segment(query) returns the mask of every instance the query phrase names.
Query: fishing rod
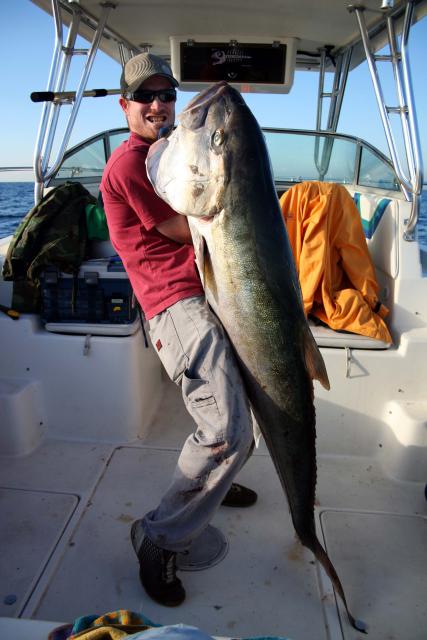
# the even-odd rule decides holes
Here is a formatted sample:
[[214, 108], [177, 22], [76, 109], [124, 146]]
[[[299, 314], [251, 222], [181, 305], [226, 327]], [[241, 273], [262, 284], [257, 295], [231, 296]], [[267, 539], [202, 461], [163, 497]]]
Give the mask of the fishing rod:
[[8, 171], [12, 172], [21, 171], [28, 171], [28, 170], [32, 171], [34, 167], [30, 166], [0, 166], [0, 172], [3, 171], [7, 172]]
[[[77, 92], [73, 91], [54, 92], [52, 91], [41, 91], [37, 92], [31, 92], [30, 97], [31, 101], [37, 103], [43, 102], [66, 103], [75, 100]], [[104, 97], [110, 95], [121, 95], [121, 89], [94, 89], [84, 91], [82, 95], [84, 97], [95, 97], [93, 98]]]

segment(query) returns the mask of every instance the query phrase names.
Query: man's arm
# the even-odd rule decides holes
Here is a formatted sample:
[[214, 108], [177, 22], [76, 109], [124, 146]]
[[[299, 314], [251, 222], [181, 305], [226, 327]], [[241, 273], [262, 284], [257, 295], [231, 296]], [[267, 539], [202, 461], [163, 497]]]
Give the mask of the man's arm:
[[156, 224], [156, 229], [165, 236], [181, 244], [192, 244], [192, 239], [187, 220], [185, 216], [177, 214], [177, 215], [157, 225]]

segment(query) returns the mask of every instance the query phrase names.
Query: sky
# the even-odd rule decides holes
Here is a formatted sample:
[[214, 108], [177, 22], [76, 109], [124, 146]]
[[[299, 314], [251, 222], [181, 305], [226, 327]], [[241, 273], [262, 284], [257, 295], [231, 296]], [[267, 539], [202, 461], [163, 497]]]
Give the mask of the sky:
[[[53, 18], [27, 0], [0, 1], [0, 76], [1, 80], [0, 105], [0, 166], [31, 166], [42, 108], [40, 104], [31, 103], [30, 96], [31, 91], [46, 90], [54, 42]], [[246, 101], [261, 125], [266, 126], [315, 129], [316, 123], [316, 112], [318, 77], [317, 73], [297, 72], [291, 92], [286, 95], [245, 95]], [[367, 140], [389, 155], [371, 81], [368, 74], [367, 64], [363, 63], [350, 74], [338, 127], [338, 132], [356, 135]], [[427, 51], [427, 17], [422, 22], [413, 26], [409, 47], [422, 151], [425, 166], [427, 167], [427, 76], [425, 63]], [[105, 129], [126, 126], [117, 96], [96, 99], [88, 98], [83, 100], [75, 129], [69, 147]], [[86, 88], [118, 88], [121, 68], [119, 64], [99, 52]], [[0, 181], [32, 180], [32, 172], [0, 172]], [[70, 83], [67, 89], [75, 89], [81, 66], [82, 57], [76, 57], [70, 75]], [[392, 87], [390, 68], [384, 90], [387, 104], [396, 105], [396, 100]], [[179, 92], [176, 110], [178, 114], [194, 94]], [[79, 47], [86, 44], [81, 39]]]

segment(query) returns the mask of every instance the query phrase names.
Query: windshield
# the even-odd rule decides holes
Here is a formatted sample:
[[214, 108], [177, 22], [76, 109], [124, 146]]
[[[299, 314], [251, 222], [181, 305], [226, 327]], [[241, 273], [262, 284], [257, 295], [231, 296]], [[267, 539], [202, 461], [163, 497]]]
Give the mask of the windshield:
[[[400, 190], [395, 174], [389, 161], [372, 147], [357, 139], [336, 134], [331, 134], [291, 130], [263, 129], [271, 160], [275, 183], [284, 186], [307, 180], [316, 180], [351, 184], [396, 191]], [[113, 151], [129, 136], [128, 129], [119, 129], [105, 132], [88, 140], [67, 152], [63, 162], [50, 184], [52, 186], [68, 181], [78, 181], [87, 184], [99, 184], [106, 162]]]
[[349, 184], [358, 184], [371, 187], [399, 191], [399, 186], [390, 163], [378, 153], [358, 140], [330, 134], [305, 133], [300, 131], [293, 131], [265, 130], [264, 133], [271, 159], [275, 182], [293, 183], [309, 180], [316, 180]]

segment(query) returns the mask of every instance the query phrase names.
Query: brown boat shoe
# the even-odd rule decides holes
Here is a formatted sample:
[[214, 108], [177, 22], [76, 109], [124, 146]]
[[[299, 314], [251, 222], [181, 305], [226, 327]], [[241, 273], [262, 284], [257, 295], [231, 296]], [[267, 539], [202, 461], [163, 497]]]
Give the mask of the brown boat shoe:
[[249, 507], [256, 503], [258, 497], [256, 492], [252, 490], [237, 483], [232, 483], [232, 484], [221, 504], [223, 506], [238, 508], [244, 508]]

